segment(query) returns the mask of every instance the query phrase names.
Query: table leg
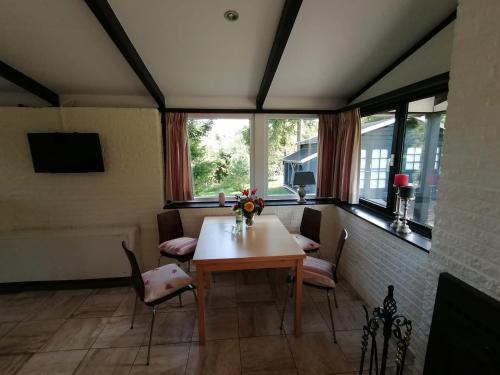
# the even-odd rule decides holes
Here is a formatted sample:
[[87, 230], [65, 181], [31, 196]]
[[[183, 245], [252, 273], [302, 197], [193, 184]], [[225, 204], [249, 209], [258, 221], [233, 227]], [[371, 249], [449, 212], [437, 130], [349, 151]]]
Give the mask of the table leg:
[[198, 313], [199, 342], [201, 346], [205, 344], [205, 279], [204, 281], [205, 276], [205, 272], [202, 266], [197, 265], [197, 281]]
[[300, 338], [302, 331], [301, 325], [302, 321], [302, 301], [303, 279], [303, 260], [299, 259], [297, 262], [296, 269], [295, 292], [295, 336]]

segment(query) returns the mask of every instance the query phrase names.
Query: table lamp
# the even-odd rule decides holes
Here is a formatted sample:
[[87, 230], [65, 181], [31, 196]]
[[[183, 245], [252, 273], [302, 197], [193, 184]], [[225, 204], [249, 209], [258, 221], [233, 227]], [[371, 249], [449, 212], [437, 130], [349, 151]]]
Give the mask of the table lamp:
[[293, 181], [293, 185], [295, 186], [299, 186], [298, 192], [299, 198], [297, 202], [300, 204], [304, 204], [306, 203], [305, 194], [306, 196], [305, 186], [308, 185], [314, 185], [315, 183], [314, 173], [309, 171], [305, 171], [301, 172], [295, 172]]

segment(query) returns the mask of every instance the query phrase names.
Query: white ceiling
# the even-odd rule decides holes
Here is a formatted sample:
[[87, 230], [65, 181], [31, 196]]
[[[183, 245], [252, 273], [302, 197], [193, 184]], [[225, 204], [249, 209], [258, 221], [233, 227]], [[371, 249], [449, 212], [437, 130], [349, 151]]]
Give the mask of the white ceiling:
[[[108, 0], [121, 23], [166, 98], [167, 107], [252, 108], [260, 85], [279, 20], [284, 0]], [[443, 19], [456, 7], [456, 0], [304, 0], [265, 104], [266, 108], [336, 108]], [[156, 106], [154, 102], [83, 0], [0, 0], [0, 59], [58, 93], [66, 105]], [[240, 14], [240, 19], [232, 24], [223, 19], [223, 12], [235, 8]], [[2, 98], [14, 89], [0, 80], [0, 105], [6, 105]]]

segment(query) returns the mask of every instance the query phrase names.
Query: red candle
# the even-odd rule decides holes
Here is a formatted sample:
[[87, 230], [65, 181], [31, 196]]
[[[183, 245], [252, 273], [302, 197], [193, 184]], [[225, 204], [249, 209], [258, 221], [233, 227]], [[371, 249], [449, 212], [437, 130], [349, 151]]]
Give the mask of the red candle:
[[407, 186], [409, 182], [409, 175], [405, 174], [396, 174], [394, 178], [394, 186], [398, 187]]

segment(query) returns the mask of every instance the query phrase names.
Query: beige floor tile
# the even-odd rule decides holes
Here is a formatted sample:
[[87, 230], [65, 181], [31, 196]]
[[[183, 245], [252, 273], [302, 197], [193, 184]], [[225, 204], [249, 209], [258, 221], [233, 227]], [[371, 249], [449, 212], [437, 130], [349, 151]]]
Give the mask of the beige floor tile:
[[[362, 306], [362, 302], [354, 303], [347, 306], [340, 306], [336, 309], [332, 300], [332, 312], [336, 331], [351, 330], [360, 330], [366, 322], [365, 317], [365, 313]], [[317, 302], [316, 305], [327, 324], [330, 330], [331, 326], [327, 301], [323, 302]]]
[[0, 374], [5, 375], [15, 375], [18, 371], [26, 362], [33, 354], [24, 354], [0, 355]]
[[242, 371], [282, 370], [295, 369], [295, 364], [292, 357], [286, 338], [281, 336], [268, 336], [266, 337], [260, 337], [244, 338], [240, 339], [240, 346], [242, 366]]
[[182, 294], [182, 308], [179, 302], [179, 298], [175, 297], [163, 303], [159, 306], [160, 311], [183, 311], [196, 310], [197, 306], [196, 299], [194, 295], [190, 290]]
[[[223, 309], [208, 309], [205, 314], [206, 324], [206, 340], [212, 340], [238, 338], [238, 314], [236, 308], [225, 308]], [[198, 321], [196, 323], [192, 338], [193, 341], [199, 341]]]
[[241, 373], [240, 354], [238, 339], [210, 341], [203, 346], [198, 345], [198, 343], [192, 343], [190, 349], [186, 374], [189, 375], [235, 375]]
[[134, 326], [131, 330], [131, 317], [129, 316], [115, 317], [107, 319], [101, 332], [92, 347], [93, 348], [124, 347], [139, 346], [143, 343], [145, 335], [149, 332], [151, 317], [148, 315], [136, 315]]
[[289, 335], [287, 338], [290, 344], [294, 359], [300, 374], [311, 375], [333, 374], [339, 372], [353, 371], [357, 368], [352, 366], [346, 359], [339, 346], [333, 342], [333, 338], [328, 331], [320, 333], [308, 333], [304, 334], [299, 338]]
[[237, 303], [259, 302], [275, 302], [276, 297], [273, 293], [269, 283], [263, 284], [252, 284], [238, 285], [236, 291]]
[[120, 305], [122, 301], [126, 298], [126, 294], [119, 293], [121, 294], [95, 294], [89, 295], [76, 311], [72, 315], [73, 318], [80, 318], [103, 317], [111, 317]]
[[237, 276], [239, 272], [231, 271], [227, 271], [225, 272], [218, 272], [212, 273], [212, 287], [213, 287], [237, 286], [236, 285]]
[[[157, 313], [156, 319], [153, 332], [153, 337], [152, 341], [153, 345], [162, 345], [186, 342], [190, 342], [192, 337], [195, 324], [196, 314], [194, 311], [186, 311], [184, 312], [175, 312]], [[149, 335], [145, 335], [143, 344], [146, 345]]]
[[73, 295], [70, 293], [61, 293], [57, 292], [52, 296], [47, 298], [39, 304], [39, 309], [30, 315], [27, 319], [30, 320], [43, 320], [63, 318], [66, 319], [70, 317], [82, 304], [86, 300], [86, 295]]
[[[309, 332], [324, 332], [328, 330], [328, 326], [326, 324], [324, 319], [315, 304], [311, 303], [307, 304], [302, 304], [302, 331], [306, 333]], [[295, 311], [295, 304], [292, 299], [287, 306], [285, 314], [284, 326], [287, 333], [292, 335], [294, 331]], [[283, 306], [279, 305], [277, 307], [280, 315], [281, 316]]]
[[116, 294], [125, 294], [129, 293], [133, 291], [132, 287], [128, 286], [124, 287], [119, 287], [103, 288], [99, 288], [95, 289], [93, 294], [99, 295]]
[[106, 321], [106, 318], [90, 318], [86, 319], [72, 319], [68, 320], [63, 324], [52, 338], [48, 341], [46, 346], [41, 350], [45, 352], [65, 350], [84, 349], [90, 348], [95, 341], [102, 330]]
[[74, 350], [70, 351], [65, 351], [42, 353], [37, 353], [32, 356], [21, 369], [17, 374], [20, 375], [71, 375], [82, 360], [87, 352], [87, 350]]
[[151, 346], [150, 366], [146, 366], [147, 354], [147, 346], [141, 347], [135, 361], [130, 374], [135, 375], [143, 374], [146, 375], [158, 374], [167, 375], [181, 375], [185, 374], [189, 352], [190, 344], [179, 344], [156, 346]]
[[0, 353], [36, 352], [41, 349], [62, 325], [65, 320], [59, 319], [54, 320], [49, 320], [42, 322], [35, 322], [31, 321], [27, 322], [21, 322], [0, 340]]
[[[136, 297], [135, 291], [134, 293], [128, 293], [122, 301], [118, 307], [113, 314], [113, 317], [126, 316], [130, 316], [133, 314], [133, 310]], [[136, 315], [147, 314], [152, 314], [152, 308], [146, 305], [142, 301], [138, 301]]]
[[236, 295], [236, 286], [219, 286], [217, 285], [208, 291], [207, 298], [207, 307], [212, 308], [229, 308], [237, 306]]
[[243, 371], [242, 374], [245, 375], [296, 375], [298, 374], [297, 370], [292, 369], [289, 369], [285, 370], [272, 370], [266, 371], [268, 370], [258, 371]]
[[0, 303], [0, 322], [18, 322], [26, 319], [40, 309], [40, 304], [46, 299], [54, 293], [35, 292], [37, 293], [27, 292], [6, 296]]
[[84, 359], [80, 364], [75, 374], [78, 375], [97, 375], [128, 374], [133, 364], [139, 349], [138, 347], [133, 347], [131, 348], [118, 348], [96, 349], [90, 349]]
[[238, 329], [240, 337], [279, 335], [280, 333], [280, 317], [277, 308], [275, 304], [251, 304], [247, 305], [240, 305], [238, 308]]
[[7, 334], [10, 331], [19, 323], [15, 322], [7, 322], [5, 323], [0, 323], [0, 338]]

